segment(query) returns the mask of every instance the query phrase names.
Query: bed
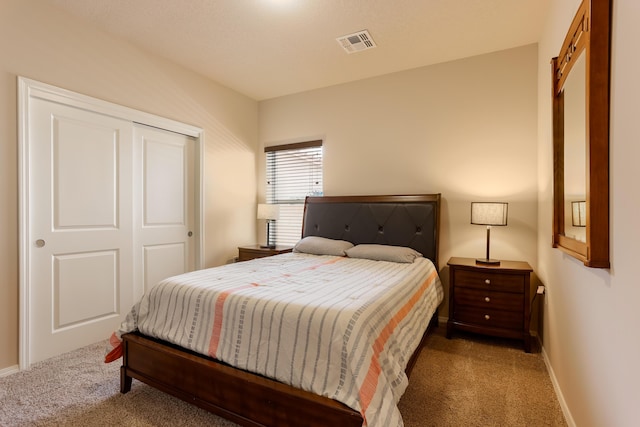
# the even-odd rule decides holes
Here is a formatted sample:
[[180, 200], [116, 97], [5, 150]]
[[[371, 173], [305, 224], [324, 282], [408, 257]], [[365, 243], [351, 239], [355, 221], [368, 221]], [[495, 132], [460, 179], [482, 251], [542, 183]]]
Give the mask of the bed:
[[[121, 393], [130, 391], [133, 378], [245, 426], [359, 426], [403, 425], [396, 406], [430, 326], [437, 322], [437, 307], [442, 300], [442, 292], [437, 273], [440, 194], [388, 196], [308, 197], [305, 203], [302, 236], [303, 240], [348, 242], [356, 248], [411, 248], [424, 256], [408, 264], [373, 261], [368, 256], [343, 256], [305, 251], [249, 261], [206, 271], [194, 272], [164, 281], [159, 285], [167, 295], [195, 295], [205, 281], [208, 288], [215, 288], [223, 276], [233, 285], [210, 300], [216, 312], [197, 321], [209, 326], [210, 334], [201, 339], [198, 333], [185, 334], [184, 320], [172, 319], [173, 326], [155, 323], [150, 327], [129, 327], [121, 337]], [[279, 320], [278, 329], [284, 340], [275, 353], [259, 354], [268, 341], [261, 338], [266, 324], [275, 324], [270, 316]], [[300, 315], [291, 321], [285, 308], [302, 305], [318, 319], [332, 319], [333, 328], [321, 327]], [[165, 304], [166, 313], [188, 305], [149, 299], [142, 310]], [[361, 329], [359, 317], [373, 317], [388, 316], [375, 327]], [[325, 347], [338, 350], [311, 362], [301, 355], [311, 348], [324, 355]], [[377, 286], [357, 287], [363, 281], [355, 270], [367, 272], [369, 281]], [[372, 334], [376, 345], [364, 345], [358, 340]], [[339, 280], [350, 280], [357, 284], [353, 290], [338, 284]], [[269, 301], [273, 292], [282, 294], [286, 301]], [[189, 307], [210, 306], [206, 299], [199, 299]], [[353, 299], [356, 309], [345, 317], [342, 304], [347, 310]], [[316, 365], [313, 375], [304, 370], [301, 364]], [[172, 330], [178, 330], [188, 341], [174, 339]], [[234, 324], [234, 329], [224, 332], [219, 324]], [[326, 392], [326, 383], [336, 385], [336, 391]], [[329, 303], [329, 294], [345, 293]], [[377, 412], [380, 405], [391, 405], [388, 411]], [[384, 386], [369, 387], [372, 378]], [[323, 285], [300, 286], [316, 280]], [[407, 375], [391, 372], [399, 366]], [[402, 292], [387, 292], [387, 288], [398, 287]], [[406, 277], [407, 282], [395, 282], [395, 277]], [[221, 320], [222, 306], [229, 319]], [[198, 282], [193, 289], [180, 286]], [[318, 302], [318, 307], [308, 305], [310, 299]], [[315, 381], [319, 371], [325, 381]], [[381, 300], [388, 293], [390, 301]], [[317, 390], [316, 383], [324, 383]]]

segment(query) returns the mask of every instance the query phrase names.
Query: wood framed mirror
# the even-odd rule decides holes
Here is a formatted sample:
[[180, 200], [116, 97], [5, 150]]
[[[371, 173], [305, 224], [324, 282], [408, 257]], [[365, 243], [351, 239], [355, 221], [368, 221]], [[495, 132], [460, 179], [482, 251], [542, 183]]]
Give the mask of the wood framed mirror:
[[[552, 59], [553, 103], [554, 188], [553, 207], [553, 246], [582, 261], [587, 267], [610, 268], [609, 251], [609, 108], [611, 16], [611, 0], [583, 0], [573, 20], [558, 56]], [[585, 217], [583, 224], [572, 221], [573, 208], [578, 201]]]

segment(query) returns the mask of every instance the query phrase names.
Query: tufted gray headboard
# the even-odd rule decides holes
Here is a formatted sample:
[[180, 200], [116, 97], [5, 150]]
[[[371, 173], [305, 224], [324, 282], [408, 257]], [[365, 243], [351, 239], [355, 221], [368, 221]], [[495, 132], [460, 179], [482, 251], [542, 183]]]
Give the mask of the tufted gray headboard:
[[354, 196], [306, 197], [301, 237], [316, 236], [349, 241], [355, 244], [371, 243], [410, 247], [420, 252], [438, 267], [438, 254], [440, 199], [440, 194], [384, 196]]

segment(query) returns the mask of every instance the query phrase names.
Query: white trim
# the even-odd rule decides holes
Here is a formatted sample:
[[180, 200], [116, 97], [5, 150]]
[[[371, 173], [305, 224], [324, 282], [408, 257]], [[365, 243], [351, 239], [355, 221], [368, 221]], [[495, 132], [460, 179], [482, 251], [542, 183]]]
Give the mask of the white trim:
[[554, 389], [561, 408], [568, 426], [571, 427], [576, 427], [576, 424], [565, 400], [551, 364], [545, 349], [541, 344], [541, 352]]
[[38, 98], [85, 110], [182, 134], [195, 138], [196, 148], [196, 174], [195, 227], [194, 233], [198, 240], [195, 245], [195, 269], [203, 268], [204, 260], [204, 132], [202, 128], [186, 124], [67, 90], [23, 77], [18, 76], [18, 160], [19, 208], [19, 370], [29, 368], [30, 360], [29, 334], [30, 328], [29, 322], [30, 280], [29, 274], [30, 252], [29, 220], [30, 214], [28, 191], [29, 187], [29, 125], [28, 121], [29, 103], [31, 98]]
[[30, 330], [29, 318], [30, 285], [29, 268], [29, 252], [28, 248], [29, 234], [28, 230], [29, 226], [28, 216], [30, 211], [27, 190], [29, 186], [29, 170], [28, 165], [29, 161], [28, 126], [29, 94], [29, 82], [18, 76], [18, 118], [19, 122], [18, 133], [18, 149], [19, 217], [19, 368], [23, 370], [29, 368], [29, 356], [30, 352], [28, 331]]
[[14, 374], [20, 371], [19, 365], [14, 365], [9, 367], [1, 369], [0, 370], [0, 378]]
[[199, 138], [203, 130], [197, 127], [130, 108], [99, 99], [19, 76], [19, 84], [24, 86], [28, 91], [28, 97], [32, 97], [47, 100], [74, 107], [87, 110], [116, 118], [135, 122], [194, 137]]

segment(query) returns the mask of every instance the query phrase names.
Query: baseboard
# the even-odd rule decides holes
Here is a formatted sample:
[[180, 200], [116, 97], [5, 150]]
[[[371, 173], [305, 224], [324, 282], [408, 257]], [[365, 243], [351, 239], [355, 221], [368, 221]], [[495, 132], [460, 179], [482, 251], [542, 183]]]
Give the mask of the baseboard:
[[[576, 427], [576, 424], [567, 405], [561, 390], [547, 354], [544, 346], [540, 343], [541, 352], [548, 372], [557, 397], [566, 422], [569, 427]], [[538, 339], [537, 335], [535, 339]]]
[[9, 375], [19, 372], [19, 365], [15, 365], [6, 368], [0, 369], [0, 377], [8, 376]]

